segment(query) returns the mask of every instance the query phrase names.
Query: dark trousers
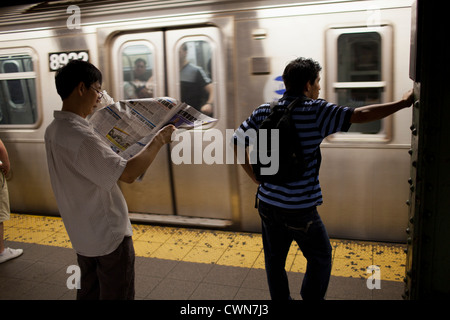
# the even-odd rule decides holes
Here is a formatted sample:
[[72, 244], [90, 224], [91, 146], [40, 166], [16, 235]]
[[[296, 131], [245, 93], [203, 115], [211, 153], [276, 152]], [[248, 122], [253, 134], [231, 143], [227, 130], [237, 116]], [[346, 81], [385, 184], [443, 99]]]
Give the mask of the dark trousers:
[[331, 272], [331, 257], [332, 250], [328, 235], [320, 217], [315, 207], [307, 210], [285, 210], [272, 206], [260, 201], [258, 210], [262, 220], [262, 232], [266, 271], [270, 293], [273, 300], [286, 300], [291, 299], [287, 275], [285, 269], [286, 258], [290, 247], [293, 240], [295, 240], [302, 251], [307, 261], [307, 268], [304, 277], [300, 293], [304, 300], [323, 300], [327, 290]]
[[133, 300], [135, 292], [134, 284], [135, 280], [135, 273], [134, 269], [135, 257], [133, 242], [131, 237], [124, 237], [123, 241], [116, 250], [109, 254], [104, 256], [94, 257], [87, 257], [77, 254], [78, 262], [81, 272], [81, 279], [80, 284], [81, 288], [77, 290], [77, 300]]

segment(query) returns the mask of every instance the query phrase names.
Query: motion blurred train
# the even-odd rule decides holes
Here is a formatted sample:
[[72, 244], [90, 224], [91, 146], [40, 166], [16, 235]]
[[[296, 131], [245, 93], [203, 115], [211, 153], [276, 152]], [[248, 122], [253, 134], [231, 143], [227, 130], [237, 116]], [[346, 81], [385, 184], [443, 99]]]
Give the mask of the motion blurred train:
[[[12, 213], [59, 215], [48, 175], [43, 133], [53, 118], [53, 110], [60, 110], [62, 104], [54, 85], [55, 71], [72, 59], [89, 60], [103, 72], [103, 87], [115, 101], [127, 98], [127, 86], [134, 81], [140, 82], [153, 97], [168, 96], [181, 100], [180, 50], [187, 50], [186, 59], [211, 80], [212, 115], [219, 120], [214, 127], [224, 133], [228, 129], [236, 129], [259, 104], [280, 98], [284, 91], [281, 75], [287, 63], [300, 56], [313, 58], [322, 64], [320, 97], [338, 104], [353, 107], [396, 100], [412, 87], [409, 72], [412, 0], [385, 0], [363, 1], [333, 0], [316, 1], [288, 0], [203, 0], [55, 1], [0, 8], [0, 139], [4, 142], [9, 153], [12, 169], [8, 182]], [[331, 237], [380, 241], [404, 242], [408, 216], [406, 201], [409, 195], [409, 161], [411, 110], [405, 109], [383, 120], [363, 125], [353, 125], [349, 133], [338, 133], [326, 139], [321, 146], [323, 159], [320, 176], [324, 202], [319, 211]], [[260, 221], [254, 202], [257, 187], [246, 175], [238, 164], [175, 164], [170, 160], [173, 144], [162, 151], [141, 181], [130, 184], [119, 184], [128, 203], [131, 221], [256, 232], [260, 231]], [[139, 77], [136, 70], [139, 61], [143, 69]], [[204, 146], [196, 144], [193, 148], [205, 148], [209, 141], [204, 141]]]

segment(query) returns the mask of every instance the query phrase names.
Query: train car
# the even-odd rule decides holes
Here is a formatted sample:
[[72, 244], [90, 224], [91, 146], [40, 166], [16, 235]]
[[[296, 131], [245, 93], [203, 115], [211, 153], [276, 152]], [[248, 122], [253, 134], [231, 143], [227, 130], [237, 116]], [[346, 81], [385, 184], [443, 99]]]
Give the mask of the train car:
[[[54, 85], [55, 71], [72, 59], [85, 59], [96, 65], [104, 73], [103, 88], [116, 100], [126, 99], [141, 89], [139, 96], [168, 96], [183, 100], [184, 91], [199, 92], [199, 100], [210, 100], [211, 114], [218, 120], [213, 129], [223, 134], [223, 157], [212, 164], [204, 162], [174, 164], [170, 156], [176, 142], [162, 151], [141, 181], [129, 185], [120, 183], [133, 221], [249, 231], [260, 231], [260, 222], [254, 203], [256, 188], [238, 164], [233, 163], [227, 155], [227, 132], [235, 129], [260, 104], [280, 98], [284, 90], [281, 75], [286, 64], [298, 56], [311, 57], [323, 65], [320, 97], [332, 102], [353, 107], [399, 99], [413, 84], [408, 78], [412, 0], [332, 1], [270, 0], [124, 1], [106, 0], [102, 1], [56, 1], [2, 8], [0, 18], [0, 138], [7, 147], [12, 165], [12, 174], [8, 179], [12, 213], [59, 215], [49, 180], [44, 143], [44, 131], [53, 118], [53, 111], [62, 107]], [[319, 209], [331, 237], [404, 242], [408, 213], [405, 203], [409, 192], [408, 185], [411, 111], [407, 109], [375, 123], [352, 126], [351, 133], [339, 133], [327, 138], [321, 146], [323, 158], [320, 178], [325, 202]], [[187, 60], [203, 80], [199, 88], [182, 89], [190, 76], [180, 71]], [[204, 152], [213, 140], [206, 130], [191, 130], [192, 140], [199, 136], [203, 143], [192, 143], [193, 152]]]

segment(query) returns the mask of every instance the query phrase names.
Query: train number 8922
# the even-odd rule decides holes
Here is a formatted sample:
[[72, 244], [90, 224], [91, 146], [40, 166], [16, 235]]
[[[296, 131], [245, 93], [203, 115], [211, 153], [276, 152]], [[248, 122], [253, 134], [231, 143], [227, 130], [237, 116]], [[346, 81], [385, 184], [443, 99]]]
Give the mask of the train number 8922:
[[86, 50], [82, 51], [77, 51], [63, 52], [49, 53], [49, 67], [50, 71], [56, 71], [67, 64], [70, 61], [76, 59], [78, 60], [89, 61], [89, 52]]

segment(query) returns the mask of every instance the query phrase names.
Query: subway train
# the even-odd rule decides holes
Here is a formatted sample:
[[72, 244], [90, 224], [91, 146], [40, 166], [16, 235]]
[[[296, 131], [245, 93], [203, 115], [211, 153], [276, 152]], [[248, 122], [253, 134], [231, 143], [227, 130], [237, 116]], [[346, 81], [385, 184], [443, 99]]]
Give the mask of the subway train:
[[[59, 215], [48, 175], [44, 141], [44, 131], [62, 105], [54, 84], [55, 71], [72, 59], [84, 59], [96, 65], [103, 73], [103, 87], [115, 101], [130, 98], [167, 96], [183, 100], [182, 50], [185, 59], [198, 72], [197, 88], [187, 89], [197, 93], [199, 105], [210, 101], [210, 113], [218, 120], [213, 128], [223, 133], [225, 151], [227, 130], [234, 129], [260, 104], [279, 99], [284, 91], [281, 75], [287, 63], [300, 56], [313, 58], [322, 65], [320, 97], [336, 104], [353, 107], [396, 100], [412, 87], [409, 72], [412, 0], [351, 1], [347, 0], [314, 1], [290, 0], [207, 0], [75, 1], [52, 1], [0, 8], [0, 137], [8, 151], [13, 172], [7, 177], [12, 213]], [[411, 109], [404, 109], [383, 120], [362, 125], [353, 125], [350, 131], [329, 136], [321, 145], [323, 159], [320, 176], [324, 202], [318, 210], [332, 238], [404, 242], [409, 210], [405, 203], [409, 195], [409, 150], [411, 143]], [[254, 206], [257, 186], [248, 178], [239, 164], [224, 161], [175, 164], [171, 159], [174, 142], [159, 153], [157, 158], [142, 179], [132, 184], [119, 183], [128, 204], [131, 221], [252, 232], [260, 232], [260, 218]], [[206, 137], [208, 130], [194, 129], [190, 135], [203, 135], [202, 144], [191, 145], [193, 149], [205, 150], [211, 142]]]

